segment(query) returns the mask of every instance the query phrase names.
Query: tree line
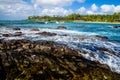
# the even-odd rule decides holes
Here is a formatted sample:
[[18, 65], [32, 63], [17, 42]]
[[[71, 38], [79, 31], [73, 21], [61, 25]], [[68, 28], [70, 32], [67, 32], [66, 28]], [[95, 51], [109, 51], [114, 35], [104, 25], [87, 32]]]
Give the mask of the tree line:
[[52, 16], [30, 16], [26, 19], [32, 21], [67, 21], [65, 22], [70, 21], [89, 21], [104, 22], [120, 22], [120, 12], [118, 13], [110, 14], [106, 14], [102, 15], [104, 14], [90, 15], [84, 15], [76, 14], [72, 14], [65, 16], [54, 16], [56, 15]]

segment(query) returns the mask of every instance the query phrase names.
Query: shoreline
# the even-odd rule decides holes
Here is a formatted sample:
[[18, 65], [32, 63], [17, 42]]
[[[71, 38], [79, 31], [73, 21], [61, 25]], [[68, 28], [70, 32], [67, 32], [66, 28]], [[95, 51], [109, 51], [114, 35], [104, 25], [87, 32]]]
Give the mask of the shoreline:
[[[116, 73], [117, 72], [112, 72], [108, 66], [104, 64], [100, 64], [99, 62], [95, 61], [91, 61], [84, 58], [81, 54], [86, 54], [77, 50], [73, 50], [65, 46], [49, 41], [32, 41], [24, 39], [22, 40], [16, 40], [6, 41], [0, 40], [1, 57], [0, 58], [2, 61], [2, 65], [4, 69], [5, 70], [2, 70], [4, 74], [0, 74], [5, 76], [5, 74], [7, 74], [5, 78], [13, 80], [14, 79], [33, 79], [37, 80], [40, 79], [44, 80], [49, 79], [60, 79], [62, 80], [67, 79], [72, 80], [81, 79], [86, 80], [86, 78], [89, 79], [96, 79], [100, 80], [104, 78], [110, 80], [108, 79], [116, 80], [120, 79], [120, 74]], [[92, 54], [91, 57], [93, 56]], [[0, 70], [1, 72], [1, 67]]]
[[[57, 21], [51, 21], [49, 22], [54, 22], [58, 21], [56, 22], [64, 22], [64, 23], [68, 22], [72, 22], [85, 23], [90, 23], [103, 24], [116, 24], [120, 25], [120, 22], [103, 22], [91, 21], [59, 21], [55, 20]], [[40, 21], [28, 20], [0, 20], [1, 21], [22, 21], [35, 22], [46, 22], [46, 21]], [[47, 23], [48, 22], [50, 21], [47, 21]]]
[[[120, 68], [118, 64], [120, 63], [119, 48], [120, 47], [119, 43], [117, 43], [109, 42], [109, 38], [106, 36], [95, 35], [87, 36], [82, 36], [79, 34], [77, 35], [76, 36], [74, 31], [73, 34], [74, 32], [73, 36], [71, 32], [71, 36], [68, 30], [68, 34], [65, 30], [68, 28], [61, 26], [60, 26], [54, 30], [49, 29], [33, 28], [26, 28], [28, 29], [20, 28], [12, 28], [4, 29], [4, 30], [0, 37], [4, 40], [5, 40], [5, 43], [8, 41], [10, 41], [12, 43], [11, 41], [15, 41], [15, 45], [18, 44], [18, 46], [15, 46], [11, 51], [15, 48], [15, 52], [17, 47], [18, 48], [16, 53], [20, 54], [18, 53], [20, 52], [21, 54], [21, 50], [22, 50], [24, 54], [24, 50], [28, 55], [30, 53], [32, 52], [33, 54], [35, 50], [39, 52], [39, 49], [41, 49], [41, 44], [48, 46], [48, 45], [50, 41], [50, 47], [51, 45], [53, 49], [53, 45], [55, 46], [56, 43], [63, 44], [63, 45], [59, 45], [63, 47], [65, 45], [66, 47], [67, 45], [67, 50], [68, 52], [68, 48], [72, 50], [69, 53], [73, 52], [72, 55], [74, 52], [72, 51], [76, 50], [79, 51], [74, 53], [76, 54], [77, 53], [84, 57], [87, 60], [100, 63], [106, 65], [110, 67], [111, 71], [118, 73], [120, 73]], [[66, 51], [60, 47], [60, 51], [59, 54], [66, 53]], [[39, 42], [40, 40], [40, 45], [37, 45], [37, 49], [34, 49], [36, 45], [36, 44], [34, 45], [34, 42], [39, 44]], [[24, 46], [20, 46], [23, 45], [24, 40], [23, 39], [25, 39], [25, 41], [28, 41], [26, 45]], [[5, 49], [3, 50], [7, 50], [6, 47], [6, 46], [10, 45], [8, 44], [4, 44], [5, 48], [4, 46]], [[47, 52], [54, 53], [51, 50], [49, 51], [46, 49]], [[10, 48], [11, 50], [11, 44], [8, 48], [8, 51]], [[23, 47], [28, 49], [20, 49]], [[31, 48], [31, 44], [32, 46], [34, 48]], [[33, 50], [32, 51], [30, 50], [29, 49], [29, 48]], [[21, 40], [22, 37], [23, 42]], [[56, 49], [58, 47], [55, 47], [55, 48]], [[30, 51], [28, 52], [26, 52], [26, 51]], [[42, 48], [43, 50], [43, 45]], [[18, 43], [17, 41], [18, 39]], [[38, 42], [36, 42], [37, 40]], [[32, 41], [33, 43], [31, 43]], [[20, 48], [18, 47], [22, 47]], [[62, 53], [61, 51], [62, 49]], [[57, 30], [59, 31], [56, 31]], [[12, 33], [9, 33], [10, 32]], [[65, 32], [67, 33], [64, 33]], [[46, 42], [43, 42], [44, 41]], [[56, 52], [55, 53], [56, 55]], [[117, 66], [114, 66], [115, 65]]]
[[120, 22], [98, 22], [92, 21], [94, 22], [90, 21], [74, 21], [72, 22], [84, 23], [89, 23], [93, 24], [91, 23], [100, 24], [116, 24], [120, 25]]

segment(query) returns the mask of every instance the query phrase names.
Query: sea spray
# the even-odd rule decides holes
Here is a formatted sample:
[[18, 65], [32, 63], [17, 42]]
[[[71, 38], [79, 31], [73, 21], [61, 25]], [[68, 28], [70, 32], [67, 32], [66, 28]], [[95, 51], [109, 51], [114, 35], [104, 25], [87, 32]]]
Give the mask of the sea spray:
[[[112, 42], [108, 40], [103, 40], [94, 38], [94, 37], [92, 38], [90, 37], [96, 35], [96, 33], [82, 32], [73, 31], [69, 30], [65, 30], [49, 29], [43, 29], [39, 28], [40, 31], [31, 31], [31, 29], [27, 28], [20, 28], [22, 29], [18, 31], [20, 32], [21, 32], [25, 35], [19, 36], [6, 37], [2, 36], [2, 34], [14, 34], [16, 31], [11, 28], [1, 28], [0, 31], [1, 33], [1, 38], [4, 38], [5, 40], [22, 39], [27, 39], [35, 41], [41, 40], [48, 41], [52, 41], [62, 44], [64, 44], [73, 49], [76, 49], [83, 52], [85, 52], [88, 54], [80, 54], [83, 56], [87, 59], [93, 61], [97, 61], [101, 63], [102, 64], [106, 64], [110, 67], [112, 71], [119, 73], [120, 73], [120, 55], [119, 57], [120, 53], [120, 43], [114, 42]], [[37, 35], [35, 34], [39, 32], [48, 32], [55, 33], [58, 35], [52, 36], [45, 36], [41, 35]], [[100, 50], [97, 48], [105, 48], [106, 50], [107, 51], [103, 50]], [[112, 54], [111, 52], [108, 51], [111, 51], [115, 53], [116, 54]], [[91, 57], [90, 54], [94, 55], [94, 57]], [[65, 36], [60, 36], [64, 34], [65, 34], [67, 35]]]

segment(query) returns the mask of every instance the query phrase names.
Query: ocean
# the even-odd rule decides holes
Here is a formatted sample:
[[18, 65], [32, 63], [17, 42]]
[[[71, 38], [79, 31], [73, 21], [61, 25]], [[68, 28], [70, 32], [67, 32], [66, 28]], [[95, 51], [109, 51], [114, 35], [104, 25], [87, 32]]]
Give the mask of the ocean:
[[106, 36], [110, 39], [109, 40], [120, 42], [120, 34], [119, 36], [120, 32], [120, 28], [113, 28], [113, 26], [120, 26], [120, 24], [110, 24], [98, 23], [94, 23], [78, 22], [68, 22], [64, 23], [60, 22], [62, 23], [57, 23], [53, 22], [46, 24], [45, 22], [41, 22], [25, 21], [0, 21], [0, 27], [6, 27], [10, 28], [14, 27], [29, 28], [50, 28], [55, 29], [59, 26], [63, 26], [67, 27], [67, 30], [70, 30], [79, 32], [83, 32], [83, 34], [86, 33], [86, 35], [94, 35], [92, 34], [97, 35]]
[[[112, 71], [119, 73], [120, 73], [120, 28], [113, 28], [113, 26], [120, 26], [120, 24], [114, 24], [96, 23], [76, 22], [42, 22], [24, 21], [0, 21], [0, 39], [10, 40], [17, 39], [27, 39], [35, 41], [41, 40], [41, 41], [45, 40], [46, 41], [53, 41], [67, 46], [71, 48], [71, 49], [75, 49], [80, 51], [80, 54], [89, 60], [96, 61], [100, 62], [101, 64], [105, 64], [109, 66], [110, 67]], [[37, 35], [35, 34], [39, 32], [45, 32], [54, 33], [58, 35], [53, 36], [49, 36]], [[23, 35], [20, 36], [4, 37], [3, 34], [13, 34], [16, 32], [22, 32]], [[96, 35], [109, 37], [108, 38], [108, 40], [103, 40], [95, 37]], [[64, 26], [68, 29], [61, 30], [56, 28], [59, 26]], [[38, 31], [32, 31], [30, 30], [34, 28], [36, 28], [40, 30]], [[20, 29], [19, 31], [15, 30], [12, 29], [16, 27], [19, 27]], [[83, 53], [86, 52], [85, 54], [81, 54], [82, 53]], [[89, 56], [92, 54], [94, 56]]]

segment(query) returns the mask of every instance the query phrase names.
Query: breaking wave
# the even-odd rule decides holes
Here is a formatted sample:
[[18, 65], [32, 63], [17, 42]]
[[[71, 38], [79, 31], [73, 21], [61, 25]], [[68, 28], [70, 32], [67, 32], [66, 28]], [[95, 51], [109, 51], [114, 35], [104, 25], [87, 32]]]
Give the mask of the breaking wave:
[[[49, 29], [43, 29], [39, 28], [39, 31], [31, 31], [31, 29], [29, 28], [21, 28], [21, 30], [19, 30], [20, 33], [21, 31], [24, 35], [16, 37], [12, 36], [14, 37], [5, 37], [1, 35], [4, 34], [13, 34], [18, 31], [16, 31], [11, 28], [9, 28], [1, 27], [0, 30], [0, 38], [2, 39], [4, 38], [5, 40], [20, 39], [27, 39], [35, 41], [40, 40], [53, 41], [59, 43], [64, 44], [73, 49], [75, 49], [79, 50], [81, 55], [87, 59], [93, 61], [97, 61], [101, 63], [102, 64], [106, 64], [110, 67], [112, 71], [119, 73], [120, 73], [120, 43], [116, 42], [114, 42], [106, 40], [97, 39], [93, 37], [90, 36], [92, 36], [99, 35], [95, 33], [85, 32], [81, 32], [69, 30], [65, 30]], [[35, 34], [39, 32], [46, 32], [55, 33], [58, 35], [52, 36], [45, 36], [41, 35], [37, 35]], [[62, 35], [66, 35], [67, 36], [62, 36]]]

